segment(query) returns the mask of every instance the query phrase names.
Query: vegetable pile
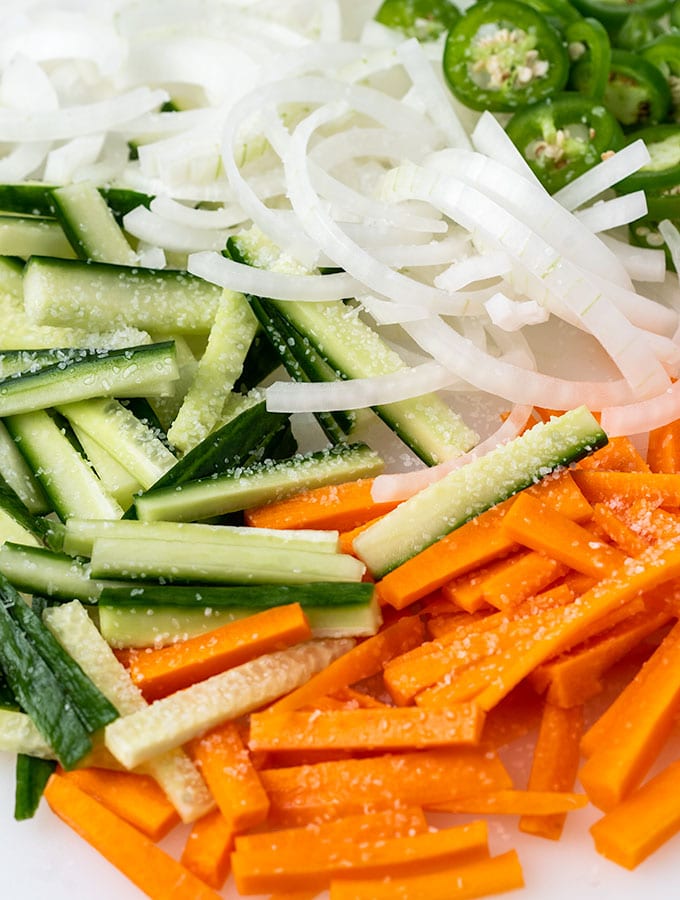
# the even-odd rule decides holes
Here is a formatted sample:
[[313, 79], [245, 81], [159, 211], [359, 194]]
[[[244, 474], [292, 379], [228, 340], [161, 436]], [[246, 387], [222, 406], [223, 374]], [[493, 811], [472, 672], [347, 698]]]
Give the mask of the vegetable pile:
[[[41, 800], [149, 896], [158, 900], [263, 894], [276, 898], [442, 898], [494, 895], [533, 883], [526, 855], [591, 810], [591, 846], [621, 868], [635, 869], [680, 829], [674, 726], [680, 706], [680, 321], [680, 111], [680, 6], [661, 0], [530, 0], [325, 2], [116, 0], [96, 8], [54, 0], [0, 18], [0, 452], [0, 750], [16, 762], [15, 819], [42, 816]], [[516, 817], [502, 847], [493, 832], [498, 817]]]

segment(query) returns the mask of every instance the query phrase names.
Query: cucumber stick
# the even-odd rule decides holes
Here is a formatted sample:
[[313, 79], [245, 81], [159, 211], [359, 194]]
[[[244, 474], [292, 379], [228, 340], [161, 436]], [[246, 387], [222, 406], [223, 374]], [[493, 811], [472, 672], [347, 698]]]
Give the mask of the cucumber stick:
[[85, 433], [130, 473], [143, 489], [148, 489], [177, 462], [176, 458], [151, 429], [133, 414], [130, 410], [114, 399], [97, 398], [58, 406], [59, 412], [80, 432]]
[[53, 219], [12, 216], [0, 216], [0, 255], [28, 258], [34, 256], [48, 256], [62, 258], [73, 258], [75, 253], [60, 224]]
[[607, 443], [607, 438], [597, 421], [585, 407], [580, 407], [544, 423], [539, 423], [519, 437], [454, 471], [409, 499], [358, 535], [354, 541], [354, 550], [376, 578], [382, 576], [485, 510], [541, 479], [554, 470], [578, 460]]
[[0, 381], [0, 416], [6, 416], [43, 409], [61, 404], [99, 397], [137, 397], [165, 390], [168, 384], [178, 377], [174, 343], [170, 341], [79, 357], [67, 363], [58, 363], [38, 370], [9, 377]]
[[[395, 373], [406, 367], [405, 363], [360, 316], [357, 309], [340, 301], [317, 303], [271, 300], [273, 305], [303, 337], [307, 338], [325, 360], [346, 379]], [[435, 394], [428, 395], [379, 407], [374, 410], [423, 461], [430, 465], [455, 457], [468, 450], [478, 441], [477, 435]], [[252, 265], [278, 270], [300, 272], [301, 268], [278, 252], [256, 227], [229, 239], [228, 248], [234, 257]]]
[[171, 444], [184, 453], [196, 446], [218, 425], [226, 397], [231, 391], [242, 370], [245, 358], [257, 330], [257, 321], [243, 295], [232, 291], [224, 290], [210, 333], [206, 349], [200, 360], [193, 380], [168, 434]]
[[91, 560], [91, 571], [94, 578], [145, 579], [161, 580], [166, 583], [259, 584], [360, 581], [365, 571], [364, 565], [351, 555], [320, 553], [302, 550], [248, 547], [236, 545], [153, 540], [147, 541], [110, 538], [97, 538], [94, 543]]
[[82, 431], [71, 422], [72, 429], [84, 453], [100, 479], [105, 489], [123, 509], [127, 510], [132, 506], [135, 495], [142, 492], [142, 486], [115, 458], [86, 432]]
[[98, 477], [51, 416], [44, 409], [33, 412], [10, 416], [5, 420], [8, 430], [16, 442], [23, 456], [34, 472], [54, 509], [63, 521], [73, 515], [97, 518], [119, 518], [123, 513], [122, 507], [108, 494]]
[[44, 325], [65, 326], [95, 331], [110, 331], [130, 325], [143, 330], [164, 334], [207, 334], [212, 326], [222, 293], [220, 288], [180, 270], [158, 270], [76, 260], [65, 260], [43, 257], [32, 257], [27, 264], [24, 279], [24, 297], [27, 313], [34, 322]]
[[[132, 249], [104, 198], [93, 184], [86, 182], [79, 182], [51, 190], [53, 206], [64, 233], [75, 252], [81, 259], [133, 266], [138, 262], [137, 254]], [[47, 256], [58, 254], [44, 252], [33, 254]]]
[[[68, 555], [40, 547], [25, 546], [7, 541], [0, 545], [0, 573], [18, 590], [26, 593], [48, 597], [63, 601], [77, 599], [86, 604], [95, 604], [104, 588], [104, 582], [90, 578], [90, 565]], [[109, 587], [112, 582], [106, 582]]]
[[310, 488], [378, 474], [383, 468], [383, 460], [364, 444], [335, 445], [329, 449], [278, 461], [269, 461], [246, 468], [237, 468], [223, 474], [184, 483], [180, 485], [153, 489], [135, 500], [138, 519], [146, 520], [190, 521], [225, 514], [275, 500], [296, 492]]

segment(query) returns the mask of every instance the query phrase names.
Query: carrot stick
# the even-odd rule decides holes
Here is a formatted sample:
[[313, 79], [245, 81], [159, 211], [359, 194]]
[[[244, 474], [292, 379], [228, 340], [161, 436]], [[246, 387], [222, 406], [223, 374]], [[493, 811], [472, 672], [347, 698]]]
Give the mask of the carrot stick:
[[649, 472], [650, 468], [628, 437], [620, 436], [611, 438], [605, 446], [581, 460], [578, 464], [578, 468], [587, 469], [593, 469], [612, 470], [626, 472]]
[[590, 830], [598, 852], [619, 865], [632, 870], [680, 830], [680, 761], [675, 761], [633, 793], [591, 826]]
[[680, 547], [672, 544], [663, 548], [653, 548], [637, 560], [633, 568], [596, 584], [591, 590], [582, 595], [577, 603], [547, 611], [541, 633], [505, 654], [505, 664], [492, 680], [475, 698], [477, 703], [487, 710], [491, 708], [536, 667], [549, 658], [584, 639], [590, 629], [608, 615], [645, 592], [677, 577], [680, 573]]
[[503, 521], [503, 529], [515, 540], [536, 551], [540, 551], [576, 570], [592, 577], [600, 578], [610, 575], [622, 566], [626, 558], [624, 554], [609, 545], [596, 541], [587, 529], [549, 508], [527, 493], [519, 495]]
[[264, 610], [242, 619], [231, 622], [205, 634], [156, 650], [137, 651], [130, 659], [130, 673], [133, 681], [143, 692], [148, 699], [158, 699], [196, 682], [204, 680], [227, 669], [249, 661], [262, 654], [281, 649], [309, 638], [311, 633], [307, 620], [299, 604], [294, 603]]
[[576, 706], [595, 696], [603, 689], [602, 676], [613, 665], [648, 636], [652, 634], [670, 620], [672, 614], [664, 610], [657, 612], [644, 611], [629, 617], [608, 630], [562, 655], [539, 666], [530, 674], [530, 680], [537, 691], [546, 693], [546, 699], [559, 706], [565, 707]]
[[497, 750], [533, 731], [538, 727], [542, 713], [542, 702], [533, 689], [523, 682], [498, 704], [487, 713], [485, 724], [482, 735], [482, 746], [493, 750]]
[[647, 456], [648, 465], [652, 472], [673, 474], [680, 472], [680, 419], [672, 422], [653, 430], [649, 434]]
[[234, 842], [234, 826], [216, 809], [194, 823], [184, 846], [181, 858], [181, 864], [208, 885], [218, 890], [223, 886], [231, 867], [231, 853]]
[[441, 589], [442, 595], [449, 599], [460, 608], [470, 613], [490, 608], [486, 600], [483, 593], [486, 580], [521, 557], [522, 553], [515, 553], [479, 567], [443, 585]]
[[192, 742], [190, 751], [202, 774], [222, 814], [236, 832], [259, 824], [266, 819], [269, 808], [269, 800], [234, 721], [228, 721]]
[[306, 528], [348, 531], [390, 511], [398, 505], [398, 501], [375, 502], [371, 494], [373, 479], [365, 478], [349, 482], [307, 490], [276, 502], [246, 510], [245, 523], [252, 526], [282, 529], [291, 528]]
[[[583, 730], [583, 708], [579, 705], [566, 710], [547, 701], [544, 708], [528, 783], [529, 791], [566, 792], [572, 791], [576, 778], [580, 761], [579, 743]], [[520, 830], [554, 840], [560, 838], [566, 819], [566, 810], [556, 810], [552, 812], [535, 810], [524, 813], [519, 823]], [[579, 795], [583, 801], [586, 797]]]
[[619, 503], [643, 500], [647, 502], [662, 504], [675, 507], [680, 506], [680, 475], [674, 474], [634, 472], [592, 471], [574, 469], [572, 473], [574, 479], [590, 503], [614, 501]]
[[310, 679], [307, 683], [283, 697], [268, 708], [271, 713], [294, 710], [312, 703], [315, 699], [352, 685], [381, 671], [386, 662], [403, 650], [418, 645], [424, 638], [424, 627], [419, 617], [413, 616], [400, 619], [373, 637], [364, 640]]
[[281, 853], [283, 859], [307, 859], [315, 854], [318, 860], [333, 858], [338, 852], [338, 848], [346, 844], [363, 844], [371, 840], [381, 840], [388, 837], [405, 837], [426, 832], [429, 827], [422, 809], [418, 807], [388, 809], [371, 813], [351, 815], [310, 826], [303, 826], [259, 832], [237, 836], [235, 840], [236, 852], [252, 856], [262, 855], [272, 852]]
[[443, 710], [421, 710], [413, 707], [395, 708], [299, 711], [253, 714], [250, 720], [250, 747], [256, 750], [279, 751], [313, 749], [377, 750], [416, 749], [441, 746], [474, 745], [479, 743], [485, 717], [472, 702]]
[[291, 825], [326, 820], [344, 815], [399, 806], [412, 806], [449, 800], [462, 792], [468, 792], [470, 784], [483, 784], [490, 789], [511, 787], [511, 780], [497, 756], [472, 748], [456, 748], [418, 751], [333, 761], [261, 771], [261, 776], [271, 802], [270, 815], [271, 821]]
[[606, 736], [595, 743], [592, 738], [592, 730], [587, 746], [592, 749], [591, 755], [579, 773], [580, 780], [592, 802], [605, 811], [611, 809], [638, 785], [658, 754], [670, 731], [680, 703], [680, 623], [674, 627], [628, 687], [620, 694], [617, 704], [616, 716], [610, 717]]
[[593, 520], [601, 528], [611, 541], [615, 544], [627, 555], [636, 556], [643, 552], [650, 544], [637, 533], [605, 503], [594, 503], [593, 508]]
[[488, 839], [485, 822], [478, 821], [469, 824], [402, 837], [386, 837], [374, 842], [344, 842], [328, 855], [314, 852], [303, 855], [296, 852], [286, 857], [277, 846], [268, 852], [249, 853], [239, 850], [232, 855], [232, 868], [237, 889], [243, 894], [260, 893], [272, 890], [298, 890], [316, 887], [319, 891], [328, 886], [333, 877], [380, 878], [386, 876], [397, 878], [422, 869], [456, 861], [462, 864], [477, 859], [488, 859]]
[[483, 599], [498, 609], [503, 610], [514, 607], [545, 589], [558, 578], [567, 573], [567, 566], [552, 558], [537, 552], [530, 552], [520, 556], [485, 579], [481, 585]]
[[[386, 575], [377, 585], [378, 594], [382, 602], [400, 610], [451, 580], [516, 549], [517, 545], [501, 526], [503, 518], [517, 498], [511, 497], [447, 535]], [[522, 492], [543, 500], [546, 504], [559, 510], [567, 517], [580, 521], [590, 517], [592, 510], [568, 472], [552, 478], [548, 478]]]
[[339, 549], [340, 553], [353, 554], [353, 541], [358, 535], [380, 519], [383, 515], [378, 515], [363, 522], [348, 530], [343, 530], [339, 536]]
[[445, 812], [457, 814], [516, 815], [524, 817], [530, 816], [545, 820], [549, 817], [563, 818], [569, 812], [586, 806], [588, 802], [586, 795], [569, 791], [531, 789], [527, 790], [503, 789], [495, 791], [480, 791], [459, 797], [445, 803], [428, 805], [428, 811]]
[[49, 780], [44, 795], [52, 811], [89, 843], [145, 893], [152, 897], [180, 900], [219, 900], [219, 895], [145, 836], [62, 776], [54, 773]]
[[515, 851], [511, 850], [501, 855], [461, 865], [455, 865], [430, 872], [398, 878], [368, 879], [337, 879], [331, 883], [330, 900], [410, 900], [464, 900], [508, 891], [525, 886], [519, 859]]
[[159, 786], [150, 776], [130, 772], [91, 768], [70, 770], [62, 776], [154, 841], [161, 840], [179, 821], [179, 817], [175, 809]]

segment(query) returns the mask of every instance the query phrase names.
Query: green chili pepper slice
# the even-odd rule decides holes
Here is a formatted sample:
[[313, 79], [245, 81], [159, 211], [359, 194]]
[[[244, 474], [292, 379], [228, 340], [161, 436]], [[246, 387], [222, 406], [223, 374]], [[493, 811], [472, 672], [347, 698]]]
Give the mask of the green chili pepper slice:
[[599, 20], [591, 18], [583, 18], [568, 26], [566, 33], [571, 58], [575, 60], [571, 74], [571, 85], [580, 92], [593, 99], [602, 100], [607, 86], [611, 64], [611, 47], [608, 32]]
[[627, 143], [640, 139], [644, 141], [651, 157], [650, 162], [617, 184], [617, 191], [626, 193], [638, 190], [657, 193], [675, 190], [680, 192], [680, 128], [675, 124], [667, 123], [640, 130], [628, 136]]
[[659, 123], [667, 116], [671, 103], [670, 88], [661, 71], [651, 62], [632, 52], [614, 48], [608, 83], [604, 95], [604, 102], [607, 107], [624, 127], [635, 128]]
[[567, 0], [525, 0], [525, 5], [529, 6], [538, 12], [555, 28], [559, 31], [565, 31], [570, 24], [581, 19], [582, 17], [579, 11]]
[[461, 17], [460, 10], [449, 0], [384, 0], [374, 17], [376, 21], [390, 28], [401, 31], [406, 37], [414, 37], [423, 42], [435, 40], [444, 32], [449, 30]]
[[670, 7], [672, 0], [572, 0], [573, 4], [583, 15], [597, 18], [609, 29], [617, 30], [622, 25], [630, 13], [639, 12], [654, 18], [661, 17]]
[[647, 216], [637, 220], [628, 226], [628, 231], [630, 243], [635, 246], [651, 249], [663, 249], [666, 256], [666, 268], [675, 272], [675, 266], [669, 250], [663, 237], [658, 230], [659, 222], [668, 217], [676, 227], [680, 227], [680, 214], [674, 219], [669, 216], [658, 217]]
[[566, 47], [560, 34], [541, 14], [525, 4], [511, 0], [483, 0], [470, 8], [449, 32], [445, 44], [443, 60], [444, 73], [451, 90], [461, 102], [476, 110], [512, 111], [542, 99], [563, 89], [568, 78], [569, 63]]
[[644, 47], [664, 33], [664, 29], [658, 20], [642, 13], [633, 12], [626, 18], [621, 26], [613, 36], [612, 43], [620, 49], [635, 51]]
[[548, 192], [554, 193], [620, 147], [624, 141], [623, 133], [617, 121], [602, 105], [579, 93], [563, 93], [514, 113], [506, 127], [506, 132]]
[[680, 29], [680, 0], [676, 0], [671, 9], [670, 14], [670, 24], [672, 28]]
[[667, 80], [671, 96], [672, 116], [676, 121], [680, 121], [680, 34], [666, 34], [659, 37], [640, 51], [642, 57], [657, 66]]

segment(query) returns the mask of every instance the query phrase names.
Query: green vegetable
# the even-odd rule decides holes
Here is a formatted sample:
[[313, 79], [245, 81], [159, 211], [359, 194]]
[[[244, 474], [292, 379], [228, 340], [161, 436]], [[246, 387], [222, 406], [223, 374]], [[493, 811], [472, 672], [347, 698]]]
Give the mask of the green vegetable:
[[434, 40], [454, 25], [459, 19], [461, 14], [455, 5], [449, 0], [384, 0], [374, 17], [377, 21], [386, 26], [400, 31], [407, 37], [414, 37], [421, 41], [429, 41]]

